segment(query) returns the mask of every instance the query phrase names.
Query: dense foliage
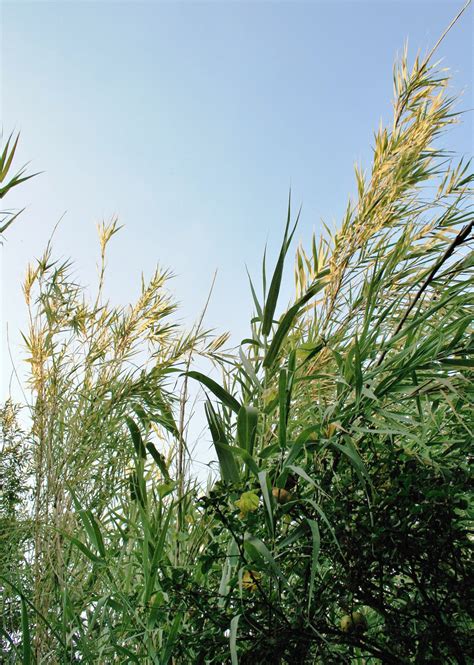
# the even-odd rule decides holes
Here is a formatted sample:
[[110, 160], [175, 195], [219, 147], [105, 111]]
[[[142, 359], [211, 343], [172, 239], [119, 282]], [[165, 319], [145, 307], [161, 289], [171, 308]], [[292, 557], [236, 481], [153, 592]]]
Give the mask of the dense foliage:
[[[376, 133], [372, 168], [368, 176], [357, 170], [358, 199], [350, 202], [339, 230], [296, 252], [296, 298], [280, 316], [277, 311], [284, 264], [299, 220], [293, 221], [290, 202], [281, 251], [269, 281], [264, 260], [261, 295], [251, 281], [255, 309], [248, 336], [237, 349], [225, 350], [226, 336], [214, 337], [199, 324], [188, 335], [169, 322], [174, 306], [166, 289], [166, 274], [157, 271], [134, 306], [111, 308], [102, 298], [106, 246], [117, 230], [116, 222], [100, 227], [101, 268], [97, 295], [91, 298], [75, 283], [69, 263], [55, 263], [50, 248], [28, 271], [24, 291], [30, 311], [30, 328], [24, 337], [30, 365], [31, 430], [23, 434], [12, 403], [3, 408], [0, 520], [2, 617], [1, 662], [46, 663], [262, 664], [267, 663], [468, 663], [473, 661], [472, 487], [470, 477], [473, 431], [473, 242], [472, 177], [468, 164], [441, 149], [438, 137], [458, 118], [447, 92], [448, 76], [425, 59], [408, 68], [405, 56], [394, 73], [395, 93], [393, 124]], [[221, 475], [204, 489], [193, 478], [187, 430], [189, 381], [199, 381], [206, 395], [205, 412]], [[193, 369], [197, 354], [219, 369], [214, 378]]]

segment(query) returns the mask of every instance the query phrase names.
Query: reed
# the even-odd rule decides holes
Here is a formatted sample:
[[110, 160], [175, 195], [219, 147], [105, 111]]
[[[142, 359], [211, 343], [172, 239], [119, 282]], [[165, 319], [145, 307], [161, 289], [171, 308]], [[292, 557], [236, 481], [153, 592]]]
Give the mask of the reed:
[[[31, 431], [21, 432], [11, 403], [1, 411], [3, 451], [0, 547], [10, 563], [2, 566], [2, 661], [14, 663], [232, 663], [469, 663], [474, 657], [470, 636], [472, 608], [468, 595], [472, 566], [469, 466], [473, 433], [473, 215], [471, 165], [439, 147], [439, 137], [459, 120], [455, 99], [448, 94], [449, 73], [426, 58], [417, 58], [410, 68], [406, 51], [394, 71], [393, 122], [375, 133], [372, 165], [367, 173], [356, 168], [357, 200], [349, 202], [340, 227], [296, 251], [294, 300], [281, 311], [279, 304], [283, 270], [297, 226], [290, 197], [281, 248], [270, 276], [263, 260], [261, 288], [249, 280], [254, 303], [249, 336], [235, 349], [226, 349], [227, 337], [204, 330], [202, 316], [189, 334], [174, 323], [175, 305], [167, 289], [167, 273], [158, 269], [129, 308], [113, 307], [103, 299], [107, 246], [119, 229], [116, 220], [99, 227], [100, 266], [97, 290], [92, 296], [75, 282], [72, 263], [55, 261], [51, 245], [28, 270], [23, 288], [31, 322], [24, 336], [29, 368]], [[189, 381], [198, 381], [205, 393], [205, 416], [221, 474], [204, 488], [194, 479], [186, 424]], [[193, 367], [198, 356], [213, 364], [217, 372], [201, 373]]]

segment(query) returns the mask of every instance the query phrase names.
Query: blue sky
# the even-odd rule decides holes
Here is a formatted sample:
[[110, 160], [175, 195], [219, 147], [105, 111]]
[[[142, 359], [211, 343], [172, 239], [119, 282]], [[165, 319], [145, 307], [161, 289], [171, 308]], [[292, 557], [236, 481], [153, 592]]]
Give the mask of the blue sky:
[[[171, 285], [186, 322], [197, 318], [216, 268], [219, 273], [207, 319], [208, 326], [231, 331], [235, 343], [246, 334], [251, 305], [244, 265], [258, 276], [265, 242], [272, 261], [282, 234], [289, 185], [296, 205], [303, 203], [302, 221], [296, 238], [307, 244], [313, 230], [321, 230], [321, 219], [335, 225], [354, 189], [353, 163], [370, 164], [372, 135], [381, 118], [390, 119], [393, 60], [408, 38], [411, 55], [430, 48], [463, 4], [457, 1], [297, 2], [20, 2], [2, 2], [2, 57], [1, 112], [3, 131], [22, 130], [20, 161], [31, 161], [33, 169], [45, 172], [9, 198], [9, 206], [29, 206], [21, 221], [9, 231], [3, 250], [2, 283], [3, 293], [2, 330], [8, 321], [13, 355], [20, 354], [18, 328], [26, 324], [20, 286], [28, 260], [41, 253], [58, 218], [67, 211], [55, 237], [57, 255], [74, 258], [81, 281], [94, 285], [97, 259], [96, 223], [117, 214], [125, 227], [111, 243], [108, 292], [113, 302], [126, 304], [138, 293], [141, 271], [150, 276], [157, 262], [177, 274]], [[473, 108], [473, 11], [471, 7], [438, 50], [453, 73], [453, 92], [464, 90], [461, 108]], [[472, 153], [472, 113], [448, 137], [450, 147], [462, 153]], [[4, 348], [3, 390], [8, 389], [9, 362]], [[291, 265], [285, 284], [285, 297], [292, 293]]]

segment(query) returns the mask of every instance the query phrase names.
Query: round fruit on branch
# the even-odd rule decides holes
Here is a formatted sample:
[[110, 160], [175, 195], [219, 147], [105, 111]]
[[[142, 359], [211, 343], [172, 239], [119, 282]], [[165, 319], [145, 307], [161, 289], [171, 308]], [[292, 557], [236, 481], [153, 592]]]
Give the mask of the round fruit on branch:
[[279, 504], [284, 505], [292, 500], [292, 496], [290, 492], [283, 488], [273, 487], [272, 494], [275, 499]]
[[354, 634], [363, 634], [368, 629], [367, 621], [364, 615], [361, 611], [356, 611], [349, 614], [345, 615], [341, 618], [340, 625], [341, 631], [345, 633]]

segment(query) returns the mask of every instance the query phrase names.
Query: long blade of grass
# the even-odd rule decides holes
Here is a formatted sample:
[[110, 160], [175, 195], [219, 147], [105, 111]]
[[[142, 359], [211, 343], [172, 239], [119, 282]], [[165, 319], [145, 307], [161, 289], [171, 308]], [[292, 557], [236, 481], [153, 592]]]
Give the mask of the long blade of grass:
[[245, 449], [251, 457], [253, 455], [253, 451], [256, 433], [257, 433], [258, 415], [258, 411], [255, 407], [247, 406], [242, 406], [238, 413], [237, 426], [238, 440], [241, 448]]
[[230, 631], [229, 640], [231, 660], [231, 665], [238, 665], [237, 644], [237, 637], [238, 623], [241, 615], [237, 615], [232, 618], [230, 625]]
[[265, 303], [263, 316], [262, 333], [266, 337], [270, 332], [281, 286], [285, 258], [291, 241], [299, 221], [299, 213], [292, 230], [289, 234], [291, 215], [291, 191], [290, 191], [288, 203], [287, 220], [280, 252], [270, 285], [268, 296]]
[[312, 557], [311, 564], [310, 581], [308, 593], [308, 614], [310, 612], [314, 589], [314, 583], [316, 575], [320, 546], [320, 535], [318, 526], [316, 521], [311, 519], [307, 518], [307, 522], [311, 530], [312, 538]]
[[226, 482], [234, 483], [238, 482], [240, 476], [238, 467], [235, 461], [234, 455], [229, 445], [221, 422], [218, 415], [214, 409], [209, 399], [205, 405], [206, 416], [216, 452], [218, 457], [222, 478]]
[[285, 314], [280, 322], [263, 363], [264, 367], [270, 367], [273, 363], [285, 338], [291, 327], [297, 315], [305, 304], [320, 291], [325, 287], [324, 277], [329, 273], [325, 271], [319, 275], [320, 281], [309, 288], [306, 294], [291, 307]]
[[30, 631], [28, 613], [27, 606], [25, 601], [23, 597], [21, 599], [21, 607], [22, 629], [22, 661], [23, 665], [30, 665], [32, 662], [32, 649]]
[[190, 371], [185, 373], [186, 375], [198, 381], [205, 386], [220, 400], [222, 404], [228, 407], [237, 414], [241, 407], [240, 403], [226, 390], [211, 378], [197, 371]]

